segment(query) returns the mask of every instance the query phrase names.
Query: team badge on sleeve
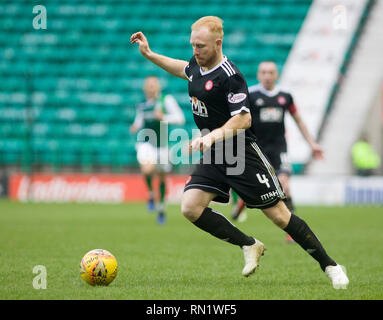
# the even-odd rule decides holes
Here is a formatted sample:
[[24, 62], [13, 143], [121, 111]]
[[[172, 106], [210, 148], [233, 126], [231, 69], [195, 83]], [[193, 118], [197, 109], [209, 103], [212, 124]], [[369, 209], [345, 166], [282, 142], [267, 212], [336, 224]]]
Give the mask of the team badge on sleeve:
[[229, 93], [228, 98], [228, 102], [232, 103], [234, 104], [239, 103], [245, 100], [247, 96], [245, 93], [236, 93], [238, 94]]

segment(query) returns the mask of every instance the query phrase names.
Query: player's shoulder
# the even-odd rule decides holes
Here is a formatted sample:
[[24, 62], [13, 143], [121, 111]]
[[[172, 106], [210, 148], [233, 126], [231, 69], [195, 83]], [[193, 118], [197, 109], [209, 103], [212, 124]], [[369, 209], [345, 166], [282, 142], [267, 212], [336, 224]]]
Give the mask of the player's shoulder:
[[194, 56], [194, 54], [189, 60], [188, 65], [186, 67], [192, 68], [198, 65], [196, 60]]
[[237, 78], [242, 76], [238, 69], [231, 60], [224, 56], [222, 61], [214, 67], [208, 70], [204, 71], [200, 68], [199, 69], [202, 76], [206, 76], [215, 73], [213, 74], [221, 80], [225, 80], [231, 78]]
[[280, 94], [292, 97], [292, 94], [290, 89], [284, 86], [280, 86], [280, 85], [276, 88], [278, 88], [279, 94]]
[[137, 103], [136, 106], [137, 109], [141, 109], [145, 108], [146, 104], [146, 101], [141, 101]]
[[189, 60], [187, 66], [186, 64], [185, 69], [192, 69], [194, 67], [198, 65], [196, 60], [194, 56], [194, 54]]
[[267, 96], [272, 97], [280, 95], [289, 96], [287, 97], [292, 97], [292, 95], [290, 92], [290, 90], [285, 87], [282, 87], [278, 85], [271, 91], [266, 90], [260, 83], [248, 87], [250, 88], [249, 89], [249, 94], [263, 94]]
[[260, 84], [257, 84], [249, 86], [248, 91], [249, 89], [249, 94], [261, 92], [262, 90], [262, 86]]
[[190, 82], [191, 80], [192, 82], [192, 77], [195, 72], [196, 72], [197, 68], [198, 65], [194, 56], [192, 56], [192, 57], [189, 61], [187, 65], [186, 65], [184, 69], [184, 73]]
[[168, 102], [168, 101], [172, 101], [176, 100], [175, 96], [173, 94], [167, 93], [162, 96], [163, 101]]
[[235, 78], [242, 77], [242, 76], [239, 70], [236, 66], [229, 58], [225, 57], [224, 58], [220, 65], [221, 72], [224, 77], [230, 78], [234, 76]]
[[279, 87], [279, 96], [283, 96], [287, 101], [287, 104], [290, 105], [294, 103], [294, 99], [292, 94], [290, 90], [288, 88], [284, 87]]
[[221, 63], [219, 67], [220, 71], [220, 77], [223, 83], [229, 86], [230, 87], [241, 87], [246, 86], [247, 89], [247, 84], [246, 80], [240, 71], [236, 66], [229, 58], [225, 57], [225, 58]]

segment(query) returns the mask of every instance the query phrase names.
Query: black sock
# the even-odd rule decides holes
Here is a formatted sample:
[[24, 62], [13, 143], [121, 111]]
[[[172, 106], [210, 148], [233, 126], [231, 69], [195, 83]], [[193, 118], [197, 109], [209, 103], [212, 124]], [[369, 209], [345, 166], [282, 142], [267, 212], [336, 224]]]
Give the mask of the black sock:
[[288, 197], [283, 200], [289, 210], [292, 214], [295, 214], [295, 208], [293, 204], [292, 199], [291, 197]]
[[324, 249], [321, 244], [319, 240], [304, 221], [295, 215], [293, 213], [287, 226], [284, 230], [307, 252], [319, 263], [323, 272], [328, 265], [336, 265], [336, 262], [329, 257]]
[[237, 228], [227, 219], [221, 214], [215, 211], [210, 208], [205, 208], [201, 215], [193, 224], [205, 231], [220, 239], [241, 247], [246, 245], [246, 246], [254, 244], [255, 242], [254, 238], [246, 235]]

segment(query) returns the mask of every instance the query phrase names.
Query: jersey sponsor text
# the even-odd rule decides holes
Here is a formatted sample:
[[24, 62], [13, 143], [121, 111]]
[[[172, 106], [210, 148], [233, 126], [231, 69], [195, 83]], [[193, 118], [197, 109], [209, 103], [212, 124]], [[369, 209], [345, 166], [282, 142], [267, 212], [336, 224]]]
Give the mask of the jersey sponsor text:
[[191, 97], [190, 99], [192, 107], [193, 114], [195, 114], [202, 117], [208, 117], [207, 107], [206, 106], [203, 102], [199, 100], [195, 97]]

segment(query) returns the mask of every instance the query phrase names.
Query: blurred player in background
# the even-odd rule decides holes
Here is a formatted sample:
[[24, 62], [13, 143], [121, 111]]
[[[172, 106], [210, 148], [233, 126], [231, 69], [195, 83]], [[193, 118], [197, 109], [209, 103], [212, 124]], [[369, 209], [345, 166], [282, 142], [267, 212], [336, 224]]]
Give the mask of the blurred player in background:
[[231, 215], [232, 219], [238, 221], [238, 222], [242, 222], [246, 221], [247, 217], [247, 215], [245, 211], [243, 209], [245, 208], [245, 204], [243, 200], [240, 198], [239, 197], [237, 193], [232, 189], [231, 191], [232, 207], [232, 211]]
[[[289, 211], [283, 201], [284, 194], [272, 167], [256, 144], [252, 126], [251, 108], [246, 81], [236, 66], [222, 53], [223, 31], [222, 19], [209, 16], [200, 18], [192, 25], [190, 43], [193, 49], [193, 56], [189, 62], [168, 57], [152, 51], [143, 32], [134, 33], [131, 37], [131, 43], [137, 43], [141, 54], [147, 59], [171, 74], [188, 81], [189, 94], [195, 123], [200, 130], [210, 132], [191, 140], [189, 151], [202, 151], [203, 157], [186, 183], [181, 202], [181, 210], [184, 216], [197, 227], [217, 238], [238, 246], [243, 250], [245, 265], [241, 273], [247, 277], [254, 273], [265, 250], [264, 243], [245, 234], [237, 228], [223, 215], [209, 207], [211, 201], [228, 203], [230, 187], [234, 189], [245, 202], [248, 207], [259, 208], [277, 226], [290, 234], [299, 245], [319, 263], [321, 268], [331, 280], [333, 287], [346, 289], [349, 281], [342, 267], [329, 257], [316, 236], [304, 221]], [[222, 164], [212, 161], [219, 150], [219, 142], [228, 140], [239, 156], [245, 160], [243, 171], [229, 175], [230, 162], [225, 157]], [[245, 139], [243, 149], [235, 150], [241, 139]], [[210, 162], [204, 162], [204, 154], [211, 151]]]
[[[137, 106], [135, 120], [129, 130], [133, 133], [144, 129], [153, 130], [156, 136], [156, 141], [138, 142], [136, 146], [137, 154], [137, 159], [140, 165], [141, 172], [145, 178], [149, 193], [147, 207], [149, 211], [157, 210], [157, 223], [164, 224], [166, 220], [165, 211], [166, 176], [171, 170], [171, 165], [169, 161], [165, 164], [160, 163], [161, 154], [168, 153], [168, 148], [161, 146], [160, 131], [161, 123], [183, 125], [185, 121], [184, 115], [175, 98], [171, 94], [165, 95], [162, 94], [159, 79], [154, 76], [150, 76], [145, 79], [143, 89], [146, 100]], [[156, 205], [155, 201], [156, 198], [153, 189], [153, 178], [157, 173], [159, 180], [159, 200]], [[165, 159], [169, 158], [165, 155]]]
[[[276, 64], [272, 61], [264, 61], [259, 64], [257, 76], [260, 83], [249, 88], [250, 103], [254, 107], [253, 122], [254, 129], [258, 144], [275, 169], [284, 191], [286, 195], [284, 201], [291, 213], [295, 213], [295, 207], [292, 200], [290, 189], [290, 178], [292, 171], [292, 167], [287, 155], [287, 145], [285, 137], [285, 115], [288, 111], [296, 123], [299, 130], [311, 148], [314, 159], [322, 159], [324, 158], [322, 149], [311, 136], [307, 128], [294, 103], [292, 95], [288, 92], [276, 86], [276, 82], [279, 76]], [[233, 220], [238, 219], [244, 207], [244, 201], [240, 199], [232, 216]], [[292, 239], [287, 233], [285, 241], [292, 242]]]
[[352, 145], [351, 152], [352, 162], [355, 172], [359, 176], [363, 176], [365, 177], [377, 174], [381, 163], [381, 160], [379, 155], [375, 150], [371, 143], [369, 141], [367, 134], [363, 133], [359, 139]]

